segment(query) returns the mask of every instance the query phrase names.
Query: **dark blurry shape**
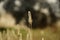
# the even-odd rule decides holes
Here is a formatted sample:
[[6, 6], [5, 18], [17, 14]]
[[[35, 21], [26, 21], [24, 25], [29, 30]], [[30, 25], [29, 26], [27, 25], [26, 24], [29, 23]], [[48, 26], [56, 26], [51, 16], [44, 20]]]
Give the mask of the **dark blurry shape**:
[[5, 0], [0, 0], [0, 2], [3, 1]]
[[21, 3], [22, 6], [16, 8], [20, 9], [16, 11], [13, 9], [17, 6], [15, 6], [15, 1], [17, 0], [9, 0], [5, 3], [4, 7], [7, 12], [10, 12], [15, 19], [16, 20], [16, 24], [20, 24], [18, 23], [23, 19], [21, 18], [25, 17], [26, 12], [25, 8], [26, 9], [24, 5], [24, 1], [19, 1], [23, 3]]
[[[53, 12], [51, 5], [47, 2], [46, 1], [41, 1], [41, 0], [19, 0], [19, 1], [18, 0], [8, 0], [8, 1], [6, 1], [6, 3], [4, 4], [4, 8], [6, 10], [6, 12], [10, 12], [15, 19], [16, 20], [16, 24], [19, 24], [19, 22], [21, 22], [21, 20], [24, 18], [26, 22], [26, 24], [29, 27], [30, 24], [29, 24], [29, 22], [28, 22], [28, 11], [31, 11], [31, 17], [32, 17], [32, 29], [41, 28], [42, 29], [46, 28], [48, 25], [50, 25], [56, 22], [57, 19], [54, 12]], [[44, 11], [45, 8], [48, 11], [47, 14]], [[47, 19], [50, 17], [50, 24]], [[41, 12], [41, 10], [43, 9], [43, 11]], [[49, 14], [47, 15], [47, 14]], [[50, 16], [48, 17], [48, 16]], [[19, 3], [18, 3], [19, 2]], [[33, 2], [34, 2], [34, 3]], [[17, 4], [17, 5], [16, 5]], [[18, 4], [19, 4], [19, 5]]]
[[0, 28], [0, 32], [4, 33], [3, 32], [3, 31], [7, 31], [7, 29], [3, 27]]
[[[53, 11], [52, 10], [51, 6], [47, 3], [41, 3], [40, 8], [41, 6], [40, 10], [37, 11], [33, 10], [32, 11], [32, 21], [33, 19], [32, 26], [33, 29], [39, 28], [44, 29], [45, 28], [50, 24], [55, 22], [56, 18]], [[49, 21], [52, 23], [48, 23], [47, 20], [48, 22], [47, 17], [50, 18], [47, 16], [50, 16], [51, 20]], [[48, 13], [44, 13], [44, 9], [47, 9]], [[42, 13], [41, 10], [41, 9], [43, 9]], [[49, 14], [50, 15], [48, 15], [48, 14]]]

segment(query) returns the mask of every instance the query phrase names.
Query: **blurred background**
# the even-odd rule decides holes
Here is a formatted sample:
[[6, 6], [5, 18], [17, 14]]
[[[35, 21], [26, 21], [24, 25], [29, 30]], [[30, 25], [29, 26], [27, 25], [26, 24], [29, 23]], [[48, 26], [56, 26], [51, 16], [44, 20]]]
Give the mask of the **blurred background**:
[[[17, 13], [19, 15], [18, 12], [19, 10], [18, 9], [20, 8], [16, 8], [16, 10], [14, 11], [13, 9], [15, 7], [14, 5], [13, 2], [18, 1], [16, 2], [17, 5], [21, 5], [21, 3], [25, 3], [24, 5], [22, 5], [22, 9], [24, 13], [24, 10], [23, 10], [26, 6], [24, 6], [25, 4], [28, 5], [28, 4], [25, 3], [25, 1], [28, 1], [29, 2], [30, 0], [29, 1], [28, 0], [14, 0], [12, 1], [12, 0], [0, 0], [0, 40], [60, 40], [60, 0], [42, 0], [45, 1], [50, 4], [49, 5], [50, 5], [55, 15], [57, 18], [56, 22], [52, 25], [53, 27], [47, 26], [47, 28], [44, 29], [40, 29], [40, 28], [33, 29], [31, 28], [32, 26], [31, 26], [33, 21], [31, 17], [31, 12], [30, 11], [28, 11], [28, 17], [29, 17], [28, 20], [30, 22], [26, 25], [26, 23], [25, 22], [27, 21], [25, 20], [25, 16], [20, 21], [19, 24], [15, 24], [16, 23], [16, 19], [13, 17], [14, 14], [12, 15], [12, 13], [14, 13], [15, 12], [16, 13], [15, 11], [18, 10]], [[8, 10], [6, 10], [4, 9], [4, 5], [8, 4], [8, 6], [7, 7]], [[39, 1], [40, 4], [40, 0], [33, 0], [33, 1], [31, 1], [31, 3], [33, 2], [34, 3], [33, 1], [37, 1], [38, 2]], [[10, 6], [13, 7], [13, 8], [8, 7], [9, 5], [13, 5], [13, 6]], [[19, 2], [22, 2], [19, 4]], [[11, 4], [8, 4], [8, 3], [11, 3]], [[13, 10], [13, 12], [11, 10]], [[30, 26], [30, 28], [28, 26]], [[45, 11], [43, 10], [43, 11]], [[37, 15], [37, 16], [39, 16]], [[27, 26], [27, 25], [29, 25]], [[30, 6], [30, 5], [29, 5]], [[32, 5], [31, 5], [32, 6]], [[19, 6], [20, 7], [20, 6]], [[24, 7], [23, 6], [24, 6]], [[40, 6], [39, 6], [40, 7]], [[20, 10], [21, 11], [21, 10]], [[30, 14], [29, 13], [30, 13]], [[19, 16], [18, 16], [19, 17]], [[49, 18], [49, 17], [48, 18]], [[38, 18], [39, 19], [39, 18]]]

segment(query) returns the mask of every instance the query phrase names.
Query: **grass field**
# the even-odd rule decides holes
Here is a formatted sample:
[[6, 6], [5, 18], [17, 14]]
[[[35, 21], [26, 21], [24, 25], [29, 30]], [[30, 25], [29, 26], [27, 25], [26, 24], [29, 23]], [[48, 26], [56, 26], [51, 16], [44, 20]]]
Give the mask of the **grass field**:
[[[30, 39], [27, 39], [27, 33], [28, 35], [30, 30], [31, 33], [32, 33], [32, 37], [31, 35], [32, 40], [60, 40], [60, 30], [58, 30], [55, 32], [54, 32], [49, 28], [47, 28], [43, 30], [38, 29], [34, 30], [31, 30], [26, 29], [28, 30], [22, 29], [20, 29], [18, 34], [18, 30], [17, 30], [13, 28], [7, 28], [8, 30], [9, 31], [6, 30], [2, 32], [0, 30], [0, 40], [21, 40], [20, 38], [22, 38], [22, 40], [30, 40]], [[8, 35], [8, 37], [6, 36]], [[6, 31], [7, 31], [7, 32], [6, 33]], [[8, 34], [7, 33], [8, 31]], [[21, 37], [21, 35], [22, 35], [22, 36]], [[7, 38], [6, 39], [6, 37], [7, 37]], [[29, 38], [29, 36], [28, 37]]]

